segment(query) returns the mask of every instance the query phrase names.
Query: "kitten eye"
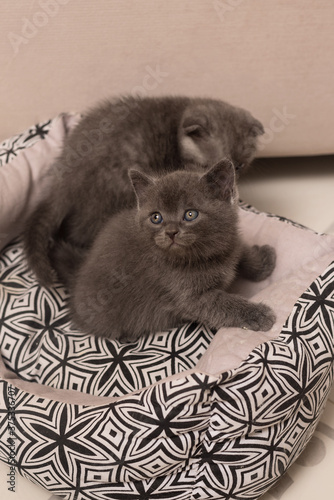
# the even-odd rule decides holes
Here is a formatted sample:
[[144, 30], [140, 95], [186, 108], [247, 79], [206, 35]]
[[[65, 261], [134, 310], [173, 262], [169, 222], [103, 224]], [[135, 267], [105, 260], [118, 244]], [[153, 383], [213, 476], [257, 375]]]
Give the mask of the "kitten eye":
[[150, 217], [150, 221], [154, 224], [159, 224], [163, 222], [163, 220], [162, 215], [158, 212], [154, 212]]
[[189, 210], [185, 212], [184, 216], [184, 220], [188, 221], [192, 221], [196, 219], [197, 218], [199, 214], [197, 210]]

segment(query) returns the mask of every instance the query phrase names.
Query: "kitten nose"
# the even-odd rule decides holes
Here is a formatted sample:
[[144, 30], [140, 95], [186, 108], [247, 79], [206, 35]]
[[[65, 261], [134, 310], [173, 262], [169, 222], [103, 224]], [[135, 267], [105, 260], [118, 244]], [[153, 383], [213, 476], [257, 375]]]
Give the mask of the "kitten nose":
[[168, 230], [170, 231], [166, 231], [166, 233], [173, 241], [174, 239], [174, 238], [178, 232], [177, 230]]

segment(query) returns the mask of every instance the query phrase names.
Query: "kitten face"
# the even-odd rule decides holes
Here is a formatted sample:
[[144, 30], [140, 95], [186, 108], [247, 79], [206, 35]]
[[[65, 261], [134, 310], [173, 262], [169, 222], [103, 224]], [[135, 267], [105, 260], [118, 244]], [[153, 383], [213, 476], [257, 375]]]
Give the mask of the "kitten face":
[[195, 182], [190, 191], [186, 193], [185, 186], [181, 183], [186, 179], [186, 175], [177, 175], [171, 174], [161, 181], [147, 194], [147, 198], [139, 208], [139, 220], [142, 230], [160, 252], [167, 258], [194, 258], [201, 253], [201, 248], [208, 235], [208, 231], [210, 226], [208, 208], [197, 191]]
[[264, 133], [263, 125], [246, 110], [232, 106], [227, 103], [213, 100], [198, 100], [187, 107], [183, 115], [181, 125], [179, 129], [179, 141], [183, 159], [197, 163], [204, 166], [213, 164], [225, 157], [230, 157], [233, 161], [237, 173], [247, 168], [255, 156], [258, 136]]
[[164, 251], [171, 252], [181, 255], [186, 254], [191, 248], [200, 235], [198, 224], [203, 216], [197, 209], [187, 209], [185, 210], [181, 209], [172, 213], [165, 210], [161, 212], [153, 212], [148, 219], [148, 228], [152, 233], [155, 244]]
[[232, 195], [235, 184], [234, 177], [234, 166], [229, 162], [224, 162], [224, 166], [214, 167], [204, 174], [185, 171], [177, 171], [160, 178], [152, 179], [136, 171], [131, 171], [130, 176], [136, 192], [138, 201], [138, 222], [142, 233], [162, 255], [169, 259], [194, 261], [217, 254], [221, 254], [233, 244], [237, 223], [236, 204]]

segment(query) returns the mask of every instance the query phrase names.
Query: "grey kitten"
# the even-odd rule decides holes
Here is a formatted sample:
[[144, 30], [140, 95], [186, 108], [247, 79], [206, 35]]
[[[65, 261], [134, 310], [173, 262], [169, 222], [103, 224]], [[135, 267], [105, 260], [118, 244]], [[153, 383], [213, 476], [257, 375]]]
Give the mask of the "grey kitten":
[[275, 321], [275, 315], [269, 307], [260, 303], [253, 303], [238, 295], [229, 293], [229, 288], [239, 272], [251, 280], [262, 280], [271, 274], [275, 265], [275, 250], [268, 245], [249, 247], [241, 242], [238, 232], [238, 206], [235, 193], [235, 175], [232, 163], [228, 161], [221, 161], [205, 173], [201, 172], [175, 171], [157, 179], [132, 169], [129, 174], [137, 198], [138, 206], [132, 209], [126, 209], [111, 218], [100, 232], [78, 271], [74, 270], [81, 258], [76, 249], [66, 243], [57, 249], [60, 276], [66, 280], [70, 291], [70, 302], [74, 323], [85, 332], [113, 339], [135, 341], [139, 336], [176, 327], [188, 322], [201, 322], [212, 328], [224, 326], [243, 327], [255, 330], [269, 330]]
[[149, 175], [163, 174], [169, 171], [197, 164], [205, 168], [225, 157], [230, 157], [239, 170], [247, 167], [253, 158], [256, 150], [256, 137], [264, 132], [262, 125], [246, 111], [218, 100], [178, 97], [144, 98], [126, 97], [109, 101], [89, 112], [65, 141], [62, 152], [50, 171], [52, 178], [51, 188], [28, 221], [24, 241], [29, 264], [36, 274], [41, 284], [47, 285], [53, 282], [53, 273], [50, 261], [50, 249], [63, 239], [81, 248], [89, 248], [103, 225], [109, 217], [126, 207], [135, 207], [135, 197], [128, 175], [129, 168], [135, 168]]

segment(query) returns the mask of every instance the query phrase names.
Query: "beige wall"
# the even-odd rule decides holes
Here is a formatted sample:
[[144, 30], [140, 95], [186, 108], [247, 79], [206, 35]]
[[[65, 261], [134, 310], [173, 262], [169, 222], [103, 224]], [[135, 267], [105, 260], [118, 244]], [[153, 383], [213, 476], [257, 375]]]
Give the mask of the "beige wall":
[[265, 124], [267, 131], [262, 143], [261, 155], [277, 155], [334, 153], [334, 2], [329, 0], [38, 0], [0, 0], [0, 140], [19, 132], [35, 122], [52, 117], [62, 111], [81, 111], [102, 98], [121, 93], [137, 92], [148, 95], [175, 94], [203, 95], [223, 99], [247, 108]]

